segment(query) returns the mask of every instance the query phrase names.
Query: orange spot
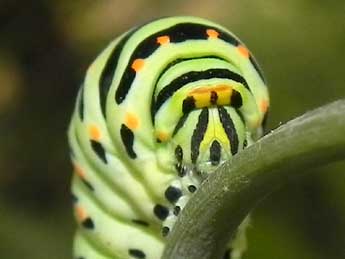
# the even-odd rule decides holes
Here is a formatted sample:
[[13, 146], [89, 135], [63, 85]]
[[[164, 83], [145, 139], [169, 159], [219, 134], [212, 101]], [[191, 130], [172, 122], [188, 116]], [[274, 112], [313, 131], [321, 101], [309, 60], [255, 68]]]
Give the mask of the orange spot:
[[89, 134], [91, 139], [94, 140], [99, 141], [101, 137], [101, 135], [100, 130], [96, 127], [98, 126], [92, 125], [89, 128]]
[[135, 69], [135, 73], [136, 72], [140, 71], [143, 67], [145, 62], [144, 63], [144, 59], [135, 59], [131, 66], [134, 71]]
[[81, 167], [76, 164], [73, 164], [74, 170], [74, 171], [79, 177], [83, 178], [85, 177], [85, 173]]
[[79, 206], [75, 206], [75, 214], [78, 221], [81, 222], [85, 219], [87, 218], [87, 214], [84, 208], [83, 208]]
[[139, 124], [139, 120], [137, 116], [131, 113], [127, 113], [125, 117], [125, 124], [129, 129], [134, 130], [138, 128]]
[[268, 109], [269, 105], [268, 101], [266, 100], [262, 100], [260, 103], [260, 108], [261, 112], [266, 113]]
[[169, 36], [165, 36], [167, 35], [163, 36], [157, 37], [157, 43], [159, 43], [161, 45], [167, 44], [171, 41], [170, 40]]
[[158, 132], [157, 136], [158, 140], [161, 140], [159, 141], [164, 142], [168, 140], [169, 139], [169, 135], [167, 133], [163, 132]]
[[249, 58], [250, 54], [248, 49], [244, 46], [243, 45], [239, 45], [237, 48], [239, 52], [243, 57], [248, 58]]
[[218, 38], [219, 34], [216, 30], [212, 29], [207, 29], [206, 32], [209, 38]]

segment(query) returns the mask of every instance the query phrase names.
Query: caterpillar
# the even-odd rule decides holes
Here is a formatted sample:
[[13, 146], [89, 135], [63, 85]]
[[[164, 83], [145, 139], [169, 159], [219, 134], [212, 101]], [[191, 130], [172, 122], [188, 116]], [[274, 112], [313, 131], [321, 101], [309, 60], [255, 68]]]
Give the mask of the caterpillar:
[[[225, 28], [207, 20], [195, 17], [165, 17], [145, 24], [130, 30], [111, 42], [89, 67], [78, 94], [68, 133], [71, 157], [74, 170], [72, 182], [72, 193], [74, 212], [78, 226], [74, 243], [74, 259], [160, 259], [166, 240], [179, 214], [191, 196], [199, 187], [203, 180], [219, 166], [261, 136], [269, 105], [269, 98], [265, 80], [254, 57], [243, 43]], [[241, 251], [227, 250], [223, 258], [238, 258]]]

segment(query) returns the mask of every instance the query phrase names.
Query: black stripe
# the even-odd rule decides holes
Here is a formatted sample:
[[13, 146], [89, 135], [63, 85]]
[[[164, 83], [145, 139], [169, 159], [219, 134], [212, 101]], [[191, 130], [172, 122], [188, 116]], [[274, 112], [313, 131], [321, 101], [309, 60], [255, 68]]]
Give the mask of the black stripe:
[[105, 151], [102, 145], [98, 142], [94, 140], [91, 140], [91, 146], [93, 150], [104, 163], [107, 163], [106, 157], [105, 155]]
[[211, 145], [210, 150], [210, 160], [212, 165], [218, 165], [220, 161], [221, 155], [221, 147], [220, 143], [216, 140], [214, 140]]
[[123, 48], [127, 41], [136, 30], [133, 30], [122, 38], [118, 43], [113, 50], [106, 63], [103, 69], [100, 77], [99, 84], [100, 103], [102, 111], [104, 117], [106, 117], [105, 109], [106, 107], [106, 101], [107, 97], [115, 72], [117, 68], [118, 61]]
[[134, 135], [133, 133], [126, 125], [122, 124], [121, 127], [120, 132], [121, 138], [127, 152], [130, 157], [130, 158], [135, 159], [137, 156], [134, 150], [133, 151]]
[[227, 69], [210, 69], [203, 71], [191, 71], [184, 74], [176, 78], [170, 83], [162, 89], [159, 93], [155, 104], [154, 113], [156, 113], [164, 102], [174, 94], [177, 90], [181, 88], [185, 85], [189, 83], [204, 79], [219, 78], [231, 79], [232, 80], [238, 82], [242, 84], [249, 90], [248, 84], [244, 78], [240, 75], [234, 72]]
[[225, 109], [225, 108], [220, 106], [218, 108], [220, 120], [222, 124], [227, 136], [230, 143], [230, 146], [232, 155], [236, 154], [238, 152], [238, 148], [239, 142], [237, 133], [233, 122], [230, 116], [226, 110]]
[[259, 75], [261, 79], [262, 79], [265, 84], [266, 82], [266, 80], [262, 71], [260, 67], [253, 56], [251, 55], [250, 55], [249, 59], [251, 63]]
[[180, 118], [174, 129], [172, 136], [174, 136], [178, 133], [179, 129], [183, 126], [188, 117], [189, 113], [185, 113], [185, 115], [184, 113], [182, 117], [180, 117]]
[[82, 85], [80, 89], [80, 92], [79, 103], [78, 107], [79, 115], [82, 122], [84, 118], [84, 85]]
[[[204, 59], [208, 59], [208, 58], [212, 59], [216, 59], [226, 61], [226, 60], [220, 57], [215, 56], [211, 55], [207, 55], [207, 56], [194, 57], [190, 58], [178, 58], [169, 63], [160, 73], [154, 85], [156, 86], [162, 76], [167, 70], [176, 65], [183, 62], [193, 60]], [[154, 125], [154, 110], [155, 106], [154, 91], [153, 94], [151, 101], [151, 116], [152, 122]]]
[[208, 109], [204, 108], [201, 112], [198, 119], [198, 122], [195, 129], [194, 128], [193, 134], [191, 140], [191, 157], [192, 163], [196, 163], [199, 153], [199, 151], [200, 145], [203, 139], [208, 126], [209, 114]]
[[206, 40], [208, 37], [206, 33], [206, 29], [213, 29], [219, 32], [219, 38], [235, 46], [239, 45], [241, 43], [231, 35], [217, 28], [211, 26], [194, 23], [180, 23], [150, 35], [137, 45], [130, 58], [124, 73], [123, 74], [121, 79], [117, 90], [115, 96], [115, 100], [118, 104], [122, 103], [126, 96], [132, 84], [135, 77], [135, 71], [131, 67], [133, 61], [139, 58], [144, 59], [151, 55], [160, 45], [157, 41], [157, 37], [166, 35], [169, 36], [171, 43], [176, 43], [185, 41], [190, 40]]
[[94, 191], [94, 187], [92, 186], [90, 182], [83, 178], [81, 178], [82, 182], [84, 183], [86, 187], [90, 189], [92, 191]]

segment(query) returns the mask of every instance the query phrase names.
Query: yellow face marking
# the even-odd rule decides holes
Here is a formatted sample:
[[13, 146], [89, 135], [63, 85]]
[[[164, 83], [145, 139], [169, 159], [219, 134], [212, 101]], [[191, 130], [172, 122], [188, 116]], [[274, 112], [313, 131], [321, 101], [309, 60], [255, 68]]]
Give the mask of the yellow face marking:
[[139, 126], [139, 120], [137, 116], [135, 114], [131, 113], [127, 112], [129, 113], [126, 113], [125, 118], [125, 124], [129, 129], [134, 130], [138, 128]]
[[219, 34], [216, 30], [212, 29], [207, 29], [206, 32], [208, 36], [208, 38], [218, 38]]
[[139, 72], [143, 67], [145, 62], [144, 63], [144, 59], [135, 59], [133, 62], [131, 68], [132, 66], [132, 68], [135, 72]]
[[194, 89], [187, 95], [193, 97], [195, 101], [195, 107], [198, 108], [208, 107], [212, 105], [211, 100], [212, 92], [216, 93], [218, 98], [217, 99], [216, 104], [219, 105], [229, 105], [230, 103], [231, 96], [232, 92], [232, 87], [228, 85], [216, 85], [218, 86], [210, 87], [206, 87], [208, 86], [197, 88], [198, 89]]
[[243, 45], [239, 45], [237, 48], [237, 49], [242, 56], [246, 58], [249, 58], [250, 54], [249, 50], [244, 46]]
[[90, 139], [97, 141], [99, 141], [101, 137], [101, 135], [100, 131], [96, 125], [90, 125], [89, 128], [89, 133]]
[[165, 35], [166, 36], [163, 36], [157, 37], [157, 43], [161, 44], [159, 45], [164, 45], [170, 43], [170, 37]]

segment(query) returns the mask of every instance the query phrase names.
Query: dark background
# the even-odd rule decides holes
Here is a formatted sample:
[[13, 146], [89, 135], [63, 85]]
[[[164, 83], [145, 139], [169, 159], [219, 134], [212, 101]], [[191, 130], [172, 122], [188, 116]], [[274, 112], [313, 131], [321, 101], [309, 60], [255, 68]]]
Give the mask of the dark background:
[[[52, 1], [35, 0], [31, 1], [0, 0], [0, 259], [70, 259], [72, 238], [75, 226], [72, 216], [69, 198], [69, 188], [71, 173], [66, 141], [66, 131], [78, 87], [89, 64], [111, 39], [133, 26], [156, 17], [185, 14], [204, 17], [222, 24], [237, 34], [249, 47], [261, 64], [269, 83], [271, 98], [271, 110], [268, 126], [271, 129], [309, 110], [345, 96], [344, 72], [345, 48], [345, 2], [333, 0], [326, 1], [304, 0], [252, 0], [160, 1], [156, 0], [110, 1], [103, 0], [95, 1], [68, 0]], [[252, 225], [249, 230], [249, 248], [244, 259], [264, 259], [268, 258], [291, 259], [345, 259], [345, 162], [313, 170], [301, 180], [290, 183], [269, 197], [254, 211]]]

